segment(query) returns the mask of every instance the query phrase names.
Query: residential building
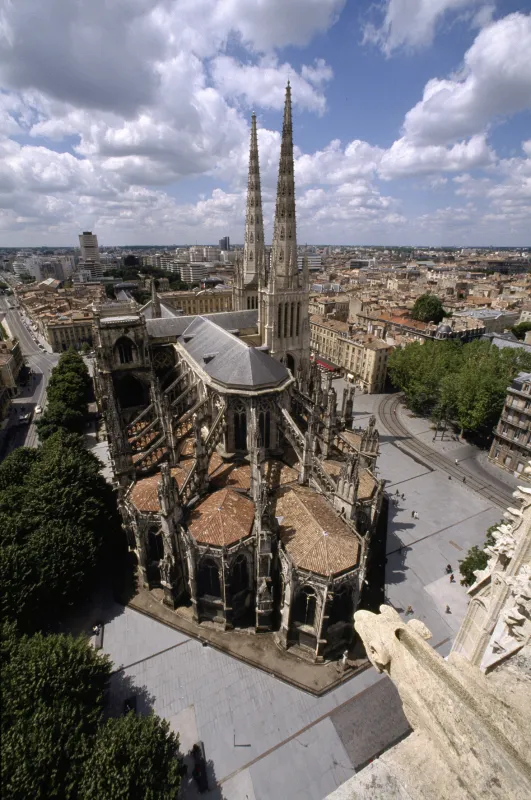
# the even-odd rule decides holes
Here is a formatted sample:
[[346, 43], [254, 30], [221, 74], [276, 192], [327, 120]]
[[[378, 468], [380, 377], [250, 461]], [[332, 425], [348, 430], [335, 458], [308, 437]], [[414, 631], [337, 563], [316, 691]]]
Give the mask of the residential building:
[[322, 268], [323, 260], [321, 254], [309, 254], [305, 253], [307, 254], [298, 255], [297, 260], [299, 270], [303, 269], [304, 260], [307, 259], [308, 267], [309, 271], [320, 271]]
[[84, 262], [88, 261], [95, 262], [100, 262], [100, 257], [97, 236], [88, 230], [79, 235], [79, 241], [81, 253], [81, 258]]
[[531, 458], [531, 373], [521, 372], [507, 389], [507, 394], [500, 419], [494, 433], [494, 438], [489, 455], [489, 460], [504, 469], [515, 473], [526, 480], [530, 478], [522, 473]]
[[485, 328], [485, 333], [502, 333], [516, 324], [520, 315], [520, 311], [512, 311], [487, 308], [481, 308], [468, 311], [462, 311], [454, 312], [454, 318], [467, 318], [481, 323]]
[[203, 259], [207, 262], [215, 262], [220, 260], [220, 248], [213, 246], [205, 246], [203, 249]]
[[92, 326], [94, 317], [93, 311], [70, 311], [57, 315], [56, 319], [50, 319], [46, 324], [46, 338], [54, 352], [62, 352], [72, 347], [79, 350], [84, 343], [88, 344], [92, 347]]
[[12, 397], [16, 395], [18, 391], [17, 383], [19, 374], [24, 365], [23, 357], [18, 339], [17, 338], [0, 341], [0, 371], [2, 387], [7, 391], [9, 396]]
[[349, 382], [353, 383], [364, 393], [379, 393], [384, 391], [387, 374], [387, 363], [389, 354], [393, 348], [383, 340], [367, 333], [353, 331], [352, 326], [347, 323], [313, 314], [310, 318], [310, 345], [318, 362], [323, 358], [329, 363], [322, 366], [340, 368]]
[[190, 263], [180, 265], [181, 280], [185, 283], [193, 284], [198, 283], [205, 279], [208, 275], [211, 267], [210, 263], [200, 262], [195, 262], [191, 261]]

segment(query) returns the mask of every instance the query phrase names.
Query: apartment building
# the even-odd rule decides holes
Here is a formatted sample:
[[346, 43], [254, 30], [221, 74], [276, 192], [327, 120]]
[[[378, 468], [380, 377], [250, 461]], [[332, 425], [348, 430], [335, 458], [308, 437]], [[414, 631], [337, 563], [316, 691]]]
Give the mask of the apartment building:
[[363, 332], [353, 332], [351, 326], [344, 322], [313, 314], [310, 318], [310, 347], [317, 357], [322, 357], [333, 366], [340, 368], [348, 381], [355, 383], [363, 393], [378, 393], [384, 390], [387, 373], [387, 363], [392, 347], [381, 339]]
[[22, 353], [18, 339], [14, 338], [0, 341], [0, 378], [2, 387], [5, 389], [9, 398], [14, 396], [18, 393], [17, 383], [20, 372], [24, 366], [24, 362]]
[[505, 470], [513, 472], [525, 480], [530, 479], [522, 473], [531, 458], [531, 373], [522, 372], [516, 377], [508, 388], [504, 406], [497, 426], [494, 433], [494, 438], [489, 455], [489, 460]]
[[74, 311], [64, 312], [56, 316], [56, 318], [48, 320], [45, 327], [47, 340], [54, 352], [62, 352], [67, 350], [71, 347], [78, 349], [85, 343], [92, 347], [92, 335], [93, 311]]
[[232, 300], [232, 289], [224, 290], [205, 290], [198, 292], [177, 291], [160, 294], [161, 301], [166, 305], [177, 310], [182, 310], [185, 315], [193, 315], [227, 311], [231, 311], [233, 307]]

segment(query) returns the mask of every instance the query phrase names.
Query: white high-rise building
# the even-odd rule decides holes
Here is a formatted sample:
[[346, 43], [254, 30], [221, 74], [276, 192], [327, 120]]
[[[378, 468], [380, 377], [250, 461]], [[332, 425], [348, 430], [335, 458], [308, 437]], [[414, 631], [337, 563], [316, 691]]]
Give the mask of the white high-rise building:
[[79, 235], [79, 239], [81, 254], [81, 259], [84, 261], [89, 261], [99, 263], [100, 261], [100, 257], [97, 236], [88, 230]]

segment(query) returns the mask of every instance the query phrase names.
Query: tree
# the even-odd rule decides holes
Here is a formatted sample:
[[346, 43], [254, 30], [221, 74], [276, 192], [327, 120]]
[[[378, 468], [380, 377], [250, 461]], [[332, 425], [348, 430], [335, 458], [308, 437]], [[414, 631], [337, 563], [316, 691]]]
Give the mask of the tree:
[[116, 299], [115, 295], [114, 286], [111, 284], [106, 284], [105, 287], [105, 292], [108, 299], [114, 300]]
[[464, 559], [459, 561], [459, 569], [462, 576], [461, 584], [468, 587], [472, 586], [476, 580], [475, 572], [486, 569], [488, 562], [488, 555], [484, 550], [487, 546], [491, 546], [495, 541], [493, 534], [498, 528], [501, 522], [488, 528], [484, 545], [482, 549], [477, 546], [471, 547]]
[[91, 387], [91, 381], [87, 367], [81, 355], [71, 348], [61, 355], [58, 364], [52, 372], [47, 391], [48, 397], [48, 403], [45, 412], [37, 423], [37, 428], [40, 440], [43, 441], [61, 429], [74, 433], [81, 433], [85, 426], [88, 410], [88, 404]]
[[85, 640], [61, 635], [44, 636], [38, 633], [30, 637], [18, 635], [13, 626], [3, 628], [1, 677], [3, 690], [1, 723], [2, 741], [2, 776], [3, 796], [15, 800], [26, 798], [77, 798], [77, 790], [90, 749], [92, 740], [101, 724], [105, 691], [112, 666], [107, 657], [98, 655]]
[[80, 800], [144, 800], [174, 800], [179, 789], [181, 768], [178, 751], [179, 743], [178, 737], [170, 731], [168, 723], [153, 715], [139, 716], [130, 711], [126, 716], [109, 720], [99, 728], [86, 764], [80, 789]]
[[113, 490], [100, 474], [100, 462], [84, 448], [79, 438], [60, 431], [45, 441], [26, 473], [20, 467], [24, 460], [14, 454], [8, 457], [0, 469], [0, 485], [9, 477], [13, 482], [0, 491], [0, 579], [3, 587], [2, 610], [5, 619], [16, 620], [24, 631], [46, 628], [63, 615], [68, 608], [83, 601], [94, 585], [106, 556], [114, 553], [114, 542], [120, 531], [120, 520]]
[[524, 339], [527, 332], [531, 331], [531, 322], [521, 322], [511, 328], [512, 333], [520, 340]]
[[55, 634], [47, 635], [20, 636], [14, 624], [2, 627], [1, 679], [3, 692], [1, 721], [2, 747], [2, 796], [10, 800], [46, 800], [53, 797], [69, 800], [113, 800], [123, 798], [130, 800], [163, 800], [176, 798], [180, 783], [180, 760], [178, 756], [178, 737], [170, 732], [168, 723], [155, 716], [138, 717], [133, 712], [122, 718], [104, 720], [105, 702], [112, 666], [108, 657], [97, 654], [85, 639]]
[[445, 314], [441, 301], [437, 296], [427, 293], [417, 298], [411, 313], [412, 318], [418, 320], [425, 322], [433, 322], [438, 323], [444, 318]]

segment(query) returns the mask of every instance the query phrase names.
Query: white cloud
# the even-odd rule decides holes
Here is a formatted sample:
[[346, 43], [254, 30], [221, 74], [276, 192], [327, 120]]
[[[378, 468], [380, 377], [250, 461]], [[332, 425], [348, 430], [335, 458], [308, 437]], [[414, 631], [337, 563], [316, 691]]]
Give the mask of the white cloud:
[[387, 179], [438, 172], [448, 172], [466, 170], [489, 165], [494, 161], [495, 155], [487, 143], [485, 136], [477, 135], [467, 141], [459, 142], [451, 147], [433, 145], [429, 146], [418, 146], [403, 138], [395, 141], [389, 150], [385, 152], [381, 160], [379, 171], [382, 178]]
[[315, 34], [325, 32], [338, 18], [347, 0], [219, 0], [215, 8], [214, 24], [237, 30], [245, 42], [250, 43], [257, 51], [266, 51], [283, 47], [289, 44], [301, 46], [308, 44]]
[[459, 12], [472, 8], [476, 11], [478, 4], [482, 7], [474, 16], [474, 25], [485, 24], [492, 14], [492, 5], [484, 0], [384, 0], [377, 9], [383, 14], [383, 20], [380, 26], [369, 23], [364, 28], [364, 41], [377, 44], [388, 57], [399, 48], [418, 49], [429, 46], [433, 40], [437, 26], [452, 12]]
[[531, 106], [531, 14], [513, 13], [481, 30], [464, 58], [464, 66], [459, 76], [449, 79], [433, 79], [426, 84], [422, 100], [406, 114], [404, 132], [408, 139], [420, 145], [444, 144], [481, 132], [496, 116], [508, 116]]
[[292, 94], [294, 105], [323, 114], [326, 106], [325, 98], [322, 90], [325, 83], [331, 80], [333, 73], [330, 67], [321, 59], [313, 66], [303, 65], [300, 76], [288, 63], [280, 64], [275, 56], [262, 57], [257, 64], [242, 64], [234, 58], [224, 55], [216, 58], [211, 65], [212, 73], [215, 85], [225, 98], [238, 99], [243, 98], [249, 107], [257, 104], [264, 108], [282, 109], [284, 103], [286, 82], [289, 78], [292, 85]]

